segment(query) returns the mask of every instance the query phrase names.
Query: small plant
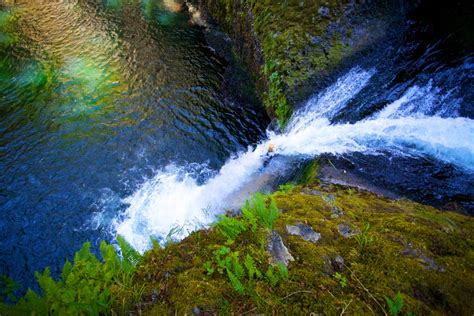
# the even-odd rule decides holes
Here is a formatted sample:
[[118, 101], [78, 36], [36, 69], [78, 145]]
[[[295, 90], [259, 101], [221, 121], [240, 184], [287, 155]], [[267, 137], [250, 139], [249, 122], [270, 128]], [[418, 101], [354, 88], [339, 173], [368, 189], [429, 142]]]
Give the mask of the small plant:
[[274, 266], [270, 265], [267, 270], [265, 274], [266, 277], [269, 282], [272, 286], [275, 286], [280, 280], [289, 278], [288, 277], [288, 271], [285, 265], [281, 263], [278, 263], [277, 267], [276, 265], [276, 272]]
[[237, 219], [223, 215], [216, 224], [217, 227], [225, 237], [231, 240], [233, 240], [239, 235], [247, 229], [245, 223]]
[[293, 191], [295, 188], [296, 187], [295, 184], [290, 182], [291, 183], [284, 184], [279, 186], [279, 192], [281, 192], [283, 194], [287, 194]]
[[338, 280], [341, 287], [342, 288], [346, 288], [348, 285], [348, 281], [346, 277], [340, 273], [338, 272], [337, 271], [334, 275], [335, 279]]
[[404, 305], [403, 297], [402, 296], [400, 292], [398, 292], [395, 296], [393, 300], [387, 297], [385, 297], [385, 300], [389, 309], [389, 313], [391, 316], [395, 316], [399, 315]]
[[355, 235], [354, 238], [357, 242], [359, 245], [359, 246], [361, 253], [363, 253], [369, 245], [373, 243], [375, 240], [375, 238], [373, 236], [369, 235], [370, 224], [368, 222], [365, 226], [364, 230], [359, 234]]
[[275, 221], [276, 221], [279, 215], [279, 211], [276, 204], [275, 200], [270, 196], [270, 204], [267, 208], [266, 201], [266, 196], [257, 192], [251, 200], [251, 202], [247, 201], [243, 208], [243, 212], [252, 213], [253, 215], [261, 225], [266, 228], [271, 230]]
[[213, 269], [211, 261], [206, 261], [203, 265], [207, 272], [207, 276], [208, 274], [209, 276], [213, 274], [214, 272], [214, 267]]

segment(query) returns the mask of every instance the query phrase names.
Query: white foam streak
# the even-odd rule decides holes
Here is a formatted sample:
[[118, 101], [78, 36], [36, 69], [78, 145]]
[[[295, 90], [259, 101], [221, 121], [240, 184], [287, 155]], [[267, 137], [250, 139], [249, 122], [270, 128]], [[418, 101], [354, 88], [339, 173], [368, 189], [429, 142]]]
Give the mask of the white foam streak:
[[[442, 104], [450, 95], [440, 96], [439, 90], [430, 83], [425, 87], [412, 87], [401, 98], [370, 118], [353, 124], [331, 124], [329, 120], [335, 115], [359, 92], [367, 85], [375, 70], [366, 71], [356, 67], [323, 92], [311, 99], [303, 109], [297, 112], [291, 120], [285, 133], [277, 135], [269, 133], [269, 138], [257, 146], [228, 160], [216, 176], [209, 179], [206, 183], [199, 185], [193, 177], [177, 167], [168, 167], [149, 181], [145, 182], [141, 188], [131, 196], [123, 201], [130, 205], [123, 215], [124, 219], [115, 223], [115, 232], [124, 236], [139, 251], [143, 251], [149, 246], [149, 236], [166, 236], [172, 228], [177, 226], [185, 228], [177, 237], [183, 237], [196, 228], [207, 225], [215, 219], [215, 215], [224, 210], [235, 197], [238, 191], [262, 174], [269, 144], [274, 144], [277, 154], [283, 156], [314, 156], [324, 153], [341, 154], [354, 152], [375, 153], [386, 151], [401, 155], [428, 156], [454, 164], [469, 171], [474, 171], [474, 122], [468, 118], [454, 117], [443, 118], [439, 116], [443, 108], [449, 108], [452, 114], [458, 108]], [[436, 115], [427, 117], [428, 112]]]

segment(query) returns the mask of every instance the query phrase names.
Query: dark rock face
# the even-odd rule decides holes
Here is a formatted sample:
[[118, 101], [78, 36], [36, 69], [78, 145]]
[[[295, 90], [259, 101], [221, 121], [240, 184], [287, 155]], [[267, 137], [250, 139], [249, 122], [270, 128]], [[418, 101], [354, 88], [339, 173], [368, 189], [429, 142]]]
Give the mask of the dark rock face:
[[298, 224], [294, 225], [286, 225], [286, 228], [289, 234], [301, 236], [304, 240], [310, 241], [314, 243], [317, 243], [321, 238], [321, 234], [320, 234], [316, 232], [310, 227], [306, 225], [302, 224]]
[[272, 233], [267, 243], [267, 250], [271, 256], [271, 264], [277, 264], [281, 263], [288, 267], [289, 262], [294, 260], [293, 256], [290, 253], [287, 247], [285, 246], [281, 237], [276, 231], [272, 231]]

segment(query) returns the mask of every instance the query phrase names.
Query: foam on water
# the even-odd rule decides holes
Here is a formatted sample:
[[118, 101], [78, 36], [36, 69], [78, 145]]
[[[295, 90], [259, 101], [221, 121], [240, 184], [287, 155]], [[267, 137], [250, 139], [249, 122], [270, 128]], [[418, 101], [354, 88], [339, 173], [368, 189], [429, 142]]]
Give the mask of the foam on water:
[[195, 178], [181, 168], [175, 166], [171, 166], [160, 172], [152, 179], [144, 183], [142, 187], [132, 195], [124, 200], [129, 206], [120, 220], [114, 223], [115, 232], [123, 236], [136, 248], [143, 252], [149, 245], [149, 236], [160, 237], [166, 236], [175, 226], [183, 228], [176, 237], [180, 238], [186, 236], [191, 230], [210, 224], [216, 216], [228, 207], [233, 195], [263, 172], [265, 160], [271, 159], [266, 155], [269, 144], [273, 144], [276, 149], [275, 154], [281, 156], [302, 156], [313, 157], [323, 153], [341, 154], [353, 152], [372, 154], [388, 151], [398, 155], [427, 156], [456, 165], [470, 172], [474, 172], [474, 121], [468, 118], [456, 117], [459, 101], [451, 100], [449, 105], [441, 107], [449, 97], [449, 93], [444, 95], [430, 82], [424, 87], [413, 86], [399, 99], [367, 119], [351, 124], [331, 124], [330, 119], [334, 116], [359, 92], [369, 83], [370, 79], [375, 73], [374, 68], [367, 71], [357, 67], [351, 70], [323, 92], [310, 99], [305, 106], [292, 117], [285, 132], [281, 134], [268, 133], [268, 139], [228, 160], [218, 173], [203, 184], [198, 184]]

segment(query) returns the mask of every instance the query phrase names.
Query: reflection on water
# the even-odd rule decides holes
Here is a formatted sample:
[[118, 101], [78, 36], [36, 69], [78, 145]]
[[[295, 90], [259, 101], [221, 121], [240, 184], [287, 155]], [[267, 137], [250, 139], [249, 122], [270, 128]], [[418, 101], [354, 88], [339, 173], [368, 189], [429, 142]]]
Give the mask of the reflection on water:
[[37, 1], [0, 1], [0, 207], [2, 215], [0, 222], [0, 274], [8, 274], [21, 281], [32, 280], [32, 272], [49, 265], [55, 269], [88, 238], [94, 242], [105, 237], [101, 227], [90, 227], [91, 214], [108, 205], [111, 217], [121, 210], [120, 198], [128, 195], [157, 169], [167, 164], [206, 163], [212, 168], [218, 168], [230, 154], [258, 140], [266, 123], [265, 116], [250, 105], [242, 105], [226, 99], [221, 90], [225, 63], [207, 47], [201, 28], [190, 23], [190, 18], [178, 1], [125, 0]]

